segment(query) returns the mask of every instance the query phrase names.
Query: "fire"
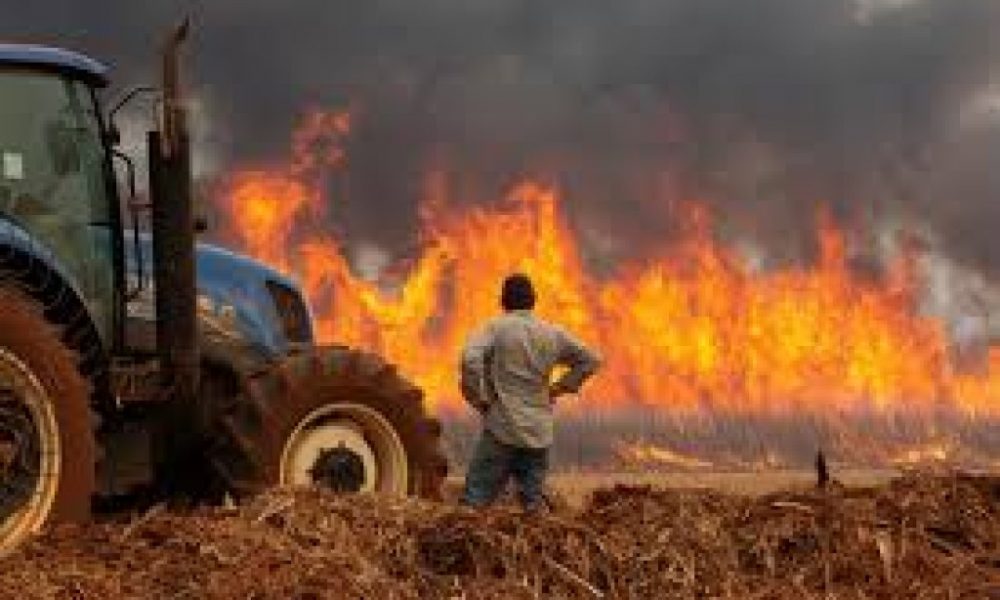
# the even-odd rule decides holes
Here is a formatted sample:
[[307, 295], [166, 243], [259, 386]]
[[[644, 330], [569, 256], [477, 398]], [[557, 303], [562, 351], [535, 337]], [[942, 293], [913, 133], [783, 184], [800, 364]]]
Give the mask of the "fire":
[[228, 219], [247, 253], [286, 272], [292, 271], [287, 244], [294, 232], [296, 222], [308, 215], [322, 218], [324, 197], [319, 186], [323, 169], [338, 166], [344, 158], [340, 142], [350, 131], [350, 119], [348, 113], [331, 113], [315, 110], [308, 113], [302, 124], [293, 134], [291, 162], [287, 165], [261, 167], [237, 172], [228, 183]]
[[739, 253], [713, 240], [710, 214], [695, 202], [684, 213], [685, 236], [663, 247], [655, 257], [626, 265], [610, 276], [597, 277], [586, 269], [577, 240], [560, 211], [560, 193], [555, 187], [527, 180], [494, 206], [458, 211], [450, 209], [441, 174], [434, 174], [423, 212], [420, 252], [398, 282], [368, 281], [354, 273], [337, 239], [322, 227], [327, 220], [322, 173], [344, 165], [343, 140], [349, 133], [350, 119], [345, 113], [311, 113], [294, 137], [290, 163], [240, 171], [229, 177], [219, 203], [232, 222], [231, 238], [241, 249], [299, 278], [314, 308], [320, 340], [368, 348], [383, 354], [426, 390], [430, 402], [440, 409], [457, 405], [456, 365], [462, 343], [469, 332], [497, 312], [497, 286], [504, 275], [516, 270], [529, 274], [538, 285], [540, 314], [576, 332], [605, 355], [605, 368], [585, 392], [584, 404], [612, 407], [627, 403], [644, 403], [682, 412], [733, 411], [936, 410], [943, 407], [969, 412], [994, 412], [1000, 399], [1000, 351], [991, 352], [989, 370], [978, 375], [957, 374], [949, 359], [949, 343], [941, 321], [916, 310], [919, 281], [913, 255], [903, 250], [887, 276], [875, 281], [854, 275], [848, 265], [845, 236], [829, 218], [821, 216], [816, 230], [820, 257], [813, 267], [756, 272]]

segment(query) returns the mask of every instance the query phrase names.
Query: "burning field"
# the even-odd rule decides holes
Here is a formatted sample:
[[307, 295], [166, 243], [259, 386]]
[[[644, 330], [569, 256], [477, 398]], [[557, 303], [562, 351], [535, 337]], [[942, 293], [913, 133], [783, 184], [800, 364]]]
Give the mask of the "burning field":
[[497, 311], [497, 283], [511, 271], [524, 271], [538, 283], [541, 314], [574, 330], [603, 353], [607, 366], [582, 399], [584, 407], [652, 405], [676, 412], [740, 412], [773, 414], [832, 411], [929, 412], [946, 406], [967, 414], [991, 414], [1000, 386], [1000, 350], [984, 355], [978, 373], [965, 373], [956, 366], [944, 322], [921, 312], [920, 244], [901, 232], [881, 273], [861, 273], [851, 267], [847, 235], [818, 207], [815, 264], [803, 268], [758, 269], [749, 258], [715, 240], [711, 215], [696, 200], [676, 206], [672, 216], [681, 233], [649, 256], [598, 275], [589, 265], [561, 209], [565, 201], [556, 185], [531, 180], [515, 185], [509, 195], [488, 207], [456, 209], [443, 173], [428, 173], [419, 252], [367, 279], [356, 272], [329, 224], [325, 178], [347, 159], [339, 143], [351, 131], [348, 113], [310, 112], [294, 135], [290, 164], [233, 173], [218, 200], [232, 226], [229, 236], [238, 248], [300, 277], [313, 304], [322, 340], [373, 349], [385, 355], [424, 388], [437, 408], [444, 410], [456, 406], [455, 364], [465, 336]]
[[906, 476], [878, 488], [785, 491], [752, 498], [707, 491], [662, 490], [622, 486], [596, 491], [581, 511], [559, 510], [545, 516], [527, 517], [504, 507], [480, 515], [454, 505], [372, 497], [340, 496], [314, 491], [269, 493], [240, 508], [201, 509], [189, 514], [156, 508], [128, 523], [56, 529], [0, 562], [0, 588], [7, 598], [137, 598], [580, 598], [840, 598], [1000, 598], [1000, 572], [998, 568], [1000, 479], [959, 474]]
[[[929, 249], [921, 239], [901, 228], [885, 239], [877, 263], [860, 261], [868, 249], [817, 204], [814, 227], [815, 255], [811, 262], [772, 267], [721, 238], [705, 202], [672, 202], [665, 217], [675, 233], [641, 256], [607, 263], [582, 241], [565, 210], [572, 202], [555, 183], [533, 178], [513, 185], [508, 196], [483, 205], [456, 196], [447, 169], [426, 172], [418, 247], [398, 259], [384, 256], [373, 266], [351, 254], [330, 216], [351, 166], [346, 147], [353, 125], [351, 113], [310, 111], [293, 134], [289, 160], [234, 171], [214, 188], [215, 205], [227, 222], [224, 241], [299, 278], [314, 308], [320, 340], [362, 347], [380, 353], [423, 388], [435, 411], [460, 423], [453, 431], [466, 431], [455, 381], [458, 354], [467, 334], [497, 312], [496, 285], [507, 272], [524, 271], [538, 283], [541, 314], [577, 332], [604, 355], [606, 365], [581, 396], [561, 408], [563, 426], [562, 464], [590, 466], [624, 456], [635, 463], [719, 466], [805, 464], [821, 446], [848, 463], [886, 465], [952, 462], [989, 467], [998, 449], [990, 433], [1000, 404], [1000, 351], [985, 344], [971, 350], [952, 337], [952, 324], [927, 309]], [[658, 446], [658, 453], [628, 451], [629, 446]], [[460, 434], [454, 445], [464, 457], [467, 443]]]

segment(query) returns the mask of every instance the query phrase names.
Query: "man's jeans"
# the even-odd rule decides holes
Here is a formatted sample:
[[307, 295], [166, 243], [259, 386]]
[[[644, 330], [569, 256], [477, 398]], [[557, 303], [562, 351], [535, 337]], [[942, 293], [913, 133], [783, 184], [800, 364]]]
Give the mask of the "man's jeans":
[[520, 502], [526, 511], [534, 511], [542, 508], [544, 504], [543, 489], [548, 466], [548, 449], [524, 448], [506, 445], [499, 441], [489, 431], [484, 431], [477, 445], [467, 472], [464, 499], [464, 503], [470, 506], [479, 507], [488, 505], [494, 501], [504, 489], [508, 479], [512, 477], [517, 482]]

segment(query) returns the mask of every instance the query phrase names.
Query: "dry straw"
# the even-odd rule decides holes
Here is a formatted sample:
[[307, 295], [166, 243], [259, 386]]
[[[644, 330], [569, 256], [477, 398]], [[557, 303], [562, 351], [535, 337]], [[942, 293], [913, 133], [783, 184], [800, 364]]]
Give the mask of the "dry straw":
[[734, 497], [708, 491], [660, 491], [643, 487], [617, 487], [596, 492], [583, 510], [528, 517], [506, 507], [478, 514], [453, 505], [369, 497], [341, 497], [313, 491], [269, 493], [239, 508], [200, 509], [183, 513], [158, 508], [125, 524], [106, 524], [52, 530], [0, 564], [0, 596], [23, 598], [281, 598], [449, 598], [484, 599], [551, 598], [749, 598], [772, 599], [1000, 598], [1000, 479], [962, 475], [910, 474], [879, 488], [850, 490], [833, 486], [824, 491], [785, 492], [757, 498]]

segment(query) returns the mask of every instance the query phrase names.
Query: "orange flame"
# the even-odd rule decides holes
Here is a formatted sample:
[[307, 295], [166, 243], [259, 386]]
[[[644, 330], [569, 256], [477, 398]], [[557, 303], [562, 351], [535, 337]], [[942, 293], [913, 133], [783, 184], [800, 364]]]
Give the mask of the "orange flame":
[[441, 408], [457, 404], [456, 363], [466, 335], [497, 312], [497, 286], [504, 275], [516, 270], [527, 273], [538, 285], [540, 314], [573, 330], [605, 355], [606, 367], [586, 390], [586, 404], [610, 406], [640, 402], [688, 412], [707, 410], [749, 411], [938, 409], [943, 406], [971, 412], [994, 412], [1000, 399], [1000, 350], [991, 353], [988, 373], [976, 375], [955, 374], [942, 321], [916, 311], [917, 280], [914, 257], [903, 253], [884, 281], [874, 282], [854, 275], [847, 264], [845, 235], [825, 216], [818, 223], [819, 260], [813, 268], [754, 272], [742, 256], [712, 239], [710, 215], [697, 203], [685, 209], [686, 236], [662, 249], [657, 258], [625, 266], [610, 277], [598, 278], [586, 270], [574, 236], [560, 212], [558, 190], [535, 182], [524, 182], [498, 205], [454, 212], [437, 185], [423, 208], [423, 249], [398, 285], [366, 281], [353, 272], [336, 239], [323, 230], [325, 198], [321, 178], [322, 170], [344, 164], [341, 143], [351, 124], [347, 114], [312, 112], [294, 138], [291, 164], [239, 171], [231, 176], [219, 202], [232, 223], [235, 242], [246, 252], [299, 278], [315, 310], [319, 340], [369, 348], [384, 355], [426, 390], [430, 402]]

